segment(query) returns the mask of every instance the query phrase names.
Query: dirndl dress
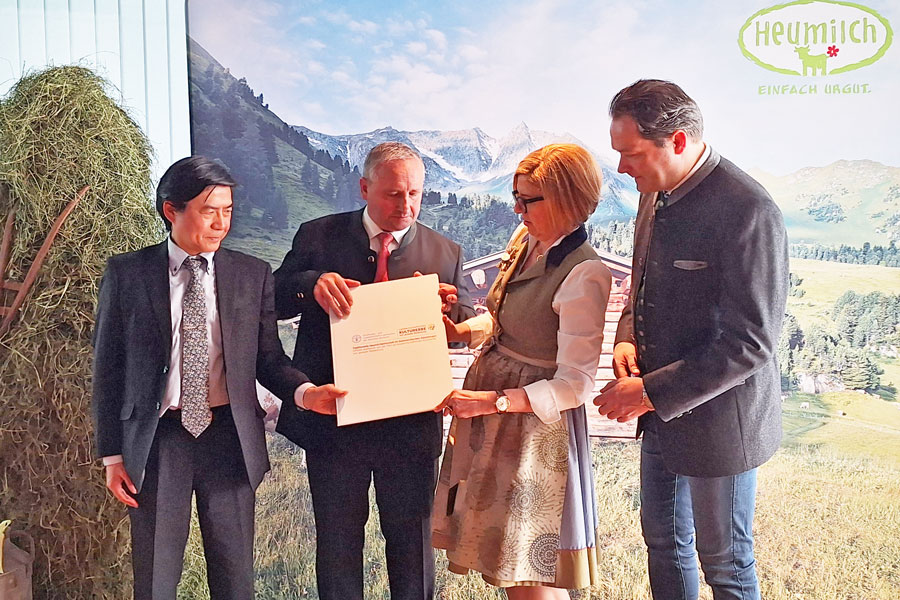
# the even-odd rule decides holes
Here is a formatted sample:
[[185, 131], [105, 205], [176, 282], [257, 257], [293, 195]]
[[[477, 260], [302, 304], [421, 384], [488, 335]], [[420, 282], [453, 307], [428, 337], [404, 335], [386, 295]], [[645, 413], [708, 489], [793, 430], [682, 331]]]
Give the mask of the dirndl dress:
[[[532, 413], [507, 413], [452, 420], [439, 477], [432, 519], [434, 547], [446, 549], [450, 570], [461, 575], [476, 569], [488, 583], [496, 586], [539, 585], [579, 590], [597, 583], [597, 515], [585, 405], [561, 412], [561, 420], [547, 425]], [[555, 375], [556, 367], [528, 363], [526, 357], [509, 355], [499, 346], [490, 346], [477, 358], [465, 378], [464, 390], [496, 390], [518, 388]]]

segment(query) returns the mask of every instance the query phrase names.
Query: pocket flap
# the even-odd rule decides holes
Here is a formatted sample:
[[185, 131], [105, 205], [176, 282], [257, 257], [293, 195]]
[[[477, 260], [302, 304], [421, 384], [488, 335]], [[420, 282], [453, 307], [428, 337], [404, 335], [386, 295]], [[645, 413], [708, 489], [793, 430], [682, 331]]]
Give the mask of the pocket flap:
[[132, 417], [134, 407], [134, 403], [129, 403], [124, 405], [123, 405], [120, 411], [120, 417], [119, 415], [120, 420], [126, 420]]
[[673, 264], [674, 267], [679, 269], [686, 270], [699, 270], [704, 269], [708, 267], [708, 263], [706, 261], [688, 260], [675, 260]]

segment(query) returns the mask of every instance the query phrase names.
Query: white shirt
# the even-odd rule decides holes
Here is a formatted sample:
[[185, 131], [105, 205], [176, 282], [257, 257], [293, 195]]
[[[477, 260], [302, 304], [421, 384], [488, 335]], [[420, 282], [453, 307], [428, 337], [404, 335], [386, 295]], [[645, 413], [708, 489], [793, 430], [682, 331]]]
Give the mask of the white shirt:
[[711, 149], [708, 144], [704, 143], [704, 149], [701, 155], [688, 173], [667, 193], [671, 194], [701, 168], [701, 167], [708, 159], [711, 153]]
[[[562, 282], [553, 297], [551, 307], [559, 316], [559, 330], [557, 336], [557, 369], [552, 379], [541, 380], [523, 386], [534, 413], [542, 422], [550, 424], [561, 419], [560, 412], [584, 404], [592, 395], [603, 342], [603, 334], [606, 318], [606, 307], [610, 286], [609, 270], [600, 260], [588, 260], [577, 264]], [[471, 330], [470, 347], [476, 347], [491, 337], [494, 331], [495, 321], [490, 313], [483, 313], [466, 321]], [[551, 247], [560, 243], [565, 236], [561, 236]]]
[[[191, 279], [190, 268], [184, 264], [189, 255], [169, 237], [168, 242], [168, 270], [171, 328], [171, 341], [169, 369], [164, 397], [159, 413], [160, 417], [167, 409], [181, 409], [182, 341], [181, 328], [183, 299]], [[209, 359], [209, 389], [208, 400], [210, 408], [229, 404], [226, 388], [221, 328], [216, 296], [214, 252], [208, 252], [197, 255], [206, 259], [206, 268], [199, 271], [206, 305], [207, 336]]]
[[[383, 231], [374, 221], [369, 214], [368, 207], [363, 210], [363, 226], [369, 238], [370, 244], [370, 249], [378, 253], [381, 249], [381, 241], [377, 238]], [[388, 232], [395, 238], [389, 243], [389, 250], [392, 252], [398, 248], [407, 232], [409, 232], [411, 225], [401, 230], [392, 232]]]

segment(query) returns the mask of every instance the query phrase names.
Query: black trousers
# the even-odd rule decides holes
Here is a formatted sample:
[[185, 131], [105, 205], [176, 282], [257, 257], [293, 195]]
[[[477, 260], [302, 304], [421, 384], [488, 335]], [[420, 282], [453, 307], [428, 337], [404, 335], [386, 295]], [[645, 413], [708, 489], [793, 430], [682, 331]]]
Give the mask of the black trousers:
[[212, 600], [248, 600], [253, 598], [253, 553], [255, 492], [249, 483], [238, 437], [229, 406], [213, 408], [213, 423], [196, 439], [182, 427], [178, 412], [166, 413], [160, 420], [147, 465], [143, 487], [136, 497], [138, 508], [129, 508], [132, 532], [132, 556], [135, 600], [174, 600], [182, 572], [184, 551], [189, 534], [192, 495], [196, 494], [197, 508], [207, 567], [209, 588]]
[[437, 472], [437, 459], [421, 454], [412, 454], [373, 452], [369, 455], [355, 456], [345, 452], [335, 453], [315, 451], [307, 453], [307, 466], [316, 524], [316, 569], [319, 598], [323, 600], [363, 600], [363, 560], [364, 530], [369, 511], [368, 494], [370, 482], [374, 481], [381, 528], [386, 544], [386, 559], [392, 600], [431, 600], [434, 593], [434, 557], [431, 542], [431, 511]]

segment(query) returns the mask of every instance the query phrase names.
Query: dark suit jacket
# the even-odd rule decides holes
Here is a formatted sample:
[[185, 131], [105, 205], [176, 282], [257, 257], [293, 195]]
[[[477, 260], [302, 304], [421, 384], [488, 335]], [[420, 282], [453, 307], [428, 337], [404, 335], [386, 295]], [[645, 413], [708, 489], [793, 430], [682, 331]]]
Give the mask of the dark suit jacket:
[[[93, 406], [97, 452], [98, 456], [123, 455], [125, 467], [134, 484], [140, 489], [166, 386], [171, 350], [171, 319], [169, 293], [167, 243], [110, 258], [100, 288], [94, 337]], [[292, 368], [277, 336], [271, 270], [262, 260], [221, 248], [214, 258], [217, 302], [220, 317], [227, 390], [249, 479], [255, 489], [269, 468], [262, 418], [265, 413], [258, 404], [255, 383], [256, 379], [285, 402], [293, 403], [293, 391], [308, 378]]]
[[[753, 179], [714, 151], [702, 168], [674, 192], [667, 205], [654, 214], [655, 193], [641, 196], [636, 226], [631, 297], [619, 323], [616, 340], [635, 342], [645, 388], [657, 411], [643, 416], [641, 425], [654, 418], [660, 436], [667, 468], [675, 473], [706, 477], [736, 474], [763, 464], [776, 450], [781, 439], [780, 376], [775, 354], [783, 320], [788, 286], [787, 239], [782, 215], [768, 193]], [[639, 293], [643, 276], [643, 306]]]
[[[376, 268], [376, 253], [372, 251], [362, 221], [362, 210], [323, 217], [303, 224], [295, 236], [292, 247], [275, 275], [275, 303], [279, 318], [289, 318], [301, 314], [293, 364], [308, 375], [313, 383], [320, 385], [334, 382], [329, 317], [314, 300], [313, 289], [318, 278], [324, 272], [334, 272], [364, 284], [373, 282]], [[282, 407], [277, 430], [305, 449], [327, 449], [334, 452], [345, 450], [354, 452], [371, 451], [428, 452], [436, 457], [440, 454], [441, 436], [440, 414], [430, 412], [338, 428], [335, 417], [297, 409], [292, 402]], [[438, 274], [439, 281], [455, 285], [459, 291], [459, 300], [451, 317], [457, 321], [475, 314], [461, 275], [462, 252], [459, 246], [420, 223], [414, 223], [403, 239], [401, 246], [390, 255], [388, 269], [390, 279], [409, 277], [416, 271]]]

